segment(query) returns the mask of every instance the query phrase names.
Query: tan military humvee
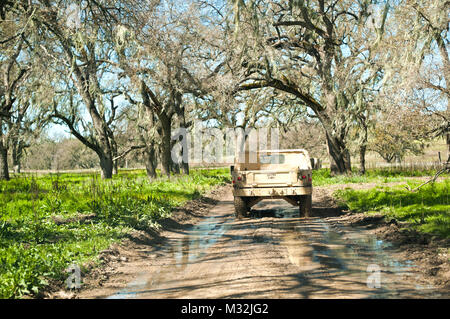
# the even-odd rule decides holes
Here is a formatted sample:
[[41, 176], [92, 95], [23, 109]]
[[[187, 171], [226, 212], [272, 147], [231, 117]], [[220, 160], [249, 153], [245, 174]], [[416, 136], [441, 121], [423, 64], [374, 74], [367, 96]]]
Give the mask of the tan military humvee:
[[265, 151], [241, 153], [235, 160], [235, 165], [231, 167], [234, 199], [236, 218], [246, 217], [252, 206], [264, 199], [283, 199], [291, 204], [299, 207], [299, 212], [300, 216], [308, 217], [311, 213], [312, 193], [312, 173], [311, 162], [308, 152], [302, 149], [294, 149], [290, 150], [269, 150]]

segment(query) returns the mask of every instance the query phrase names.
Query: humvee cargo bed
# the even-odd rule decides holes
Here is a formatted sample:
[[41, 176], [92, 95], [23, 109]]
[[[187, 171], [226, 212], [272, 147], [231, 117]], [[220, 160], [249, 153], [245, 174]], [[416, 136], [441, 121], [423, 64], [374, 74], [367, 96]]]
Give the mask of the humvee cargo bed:
[[290, 150], [271, 150], [241, 153], [235, 160], [235, 165], [231, 167], [234, 200], [235, 206], [236, 218], [246, 217], [252, 206], [264, 199], [283, 199], [290, 203], [299, 207], [299, 215], [305, 217], [309, 216], [311, 211], [312, 193], [312, 173], [311, 162], [308, 152], [302, 149], [294, 149]]

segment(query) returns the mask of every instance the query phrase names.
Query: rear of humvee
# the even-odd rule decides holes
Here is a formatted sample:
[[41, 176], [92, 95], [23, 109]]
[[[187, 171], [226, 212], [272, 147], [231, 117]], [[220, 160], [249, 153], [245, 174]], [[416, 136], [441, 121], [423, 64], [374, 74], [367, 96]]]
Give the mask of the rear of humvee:
[[235, 160], [235, 164], [232, 168], [233, 193], [234, 197], [236, 216], [239, 218], [246, 217], [252, 206], [264, 199], [283, 199], [290, 203], [299, 207], [300, 216], [309, 216], [311, 211], [312, 191], [312, 176], [311, 161], [306, 150], [298, 149], [293, 150], [273, 150], [241, 153]]

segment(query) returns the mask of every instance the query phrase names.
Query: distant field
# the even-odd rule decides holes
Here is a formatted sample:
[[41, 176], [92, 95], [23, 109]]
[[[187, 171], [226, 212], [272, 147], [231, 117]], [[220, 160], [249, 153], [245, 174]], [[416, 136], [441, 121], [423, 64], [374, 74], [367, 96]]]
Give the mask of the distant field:
[[[436, 172], [436, 170], [432, 168], [428, 169], [415, 169], [406, 166], [402, 167], [396, 167], [369, 169], [368, 168], [365, 175], [360, 175], [357, 168], [353, 168], [353, 173], [349, 175], [343, 175], [331, 176], [330, 169], [324, 168], [313, 171], [313, 186], [323, 186], [335, 184], [367, 183], [379, 183], [381, 184], [386, 183], [407, 181], [405, 178], [424, 177], [433, 176]], [[449, 178], [449, 174], [441, 174], [441, 179]]]
[[[418, 169], [421, 168], [434, 168], [439, 161], [438, 152], [440, 152], [442, 161], [445, 161], [448, 157], [446, 141], [442, 139], [436, 139], [430, 143], [428, 147], [425, 147], [424, 154], [415, 156], [416, 155], [408, 155], [403, 159], [401, 163], [394, 163], [388, 164], [381, 156], [374, 152], [370, 151], [366, 153], [366, 168], [380, 168], [393, 166], [394, 167], [398, 166], [406, 168]], [[359, 157], [353, 155], [351, 158], [352, 167], [359, 167]], [[323, 167], [329, 167], [329, 163], [328, 158], [322, 158]], [[314, 157], [314, 153], [309, 155]]]

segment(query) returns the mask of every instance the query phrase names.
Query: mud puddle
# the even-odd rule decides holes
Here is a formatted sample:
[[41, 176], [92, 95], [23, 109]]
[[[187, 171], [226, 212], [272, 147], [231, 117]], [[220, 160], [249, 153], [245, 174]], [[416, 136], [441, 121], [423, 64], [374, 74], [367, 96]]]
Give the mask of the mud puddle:
[[[326, 282], [324, 286], [333, 288], [331, 292], [342, 297], [381, 298], [436, 298], [441, 296], [432, 285], [424, 284], [418, 284], [419, 278], [416, 265], [410, 260], [404, 260], [400, 261], [393, 257], [398, 251], [390, 243], [379, 239], [374, 235], [358, 228], [338, 226], [322, 218], [314, 217], [308, 219], [298, 218], [298, 208], [288, 207], [281, 201], [273, 201], [260, 205], [254, 214], [255, 218], [274, 217], [273, 227], [279, 229], [277, 238], [273, 238], [285, 248], [287, 259], [302, 271], [298, 274], [306, 281]], [[327, 297], [330, 295], [324, 292], [323, 297]]]
[[[216, 215], [210, 217], [196, 225], [190, 230], [186, 234], [182, 241], [178, 241], [173, 248], [173, 252], [177, 267], [184, 267], [188, 264], [204, 256], [209, 248], [216, 243], [231, 226], [230, 222], [224, 221], [222, 216]], [[232, 216], [224, 216], [228, 218]]]
[[128, 286], [108, 298], [131, 298], [278, 298], [434, 298], [442, 296], [433, 287], [421, 284], [416, 279], [416, 265], [410, 261], [400, 261], [394, 258], [397, 249], [387, 242], [380, 240], [363, 229], [338, 225], [332, 219], [315, 217], [298, 218], [298, 209], [280, 201], [269, 201], [258, 204], [252, 212], [252, 218], [240, 220], [234, 218], [232, 200], [226, 200], [212, 210], [210, 215], [197, 224], [184, 231], [173, 234], [161, 250], [161, 254], [152, 261], [148, 268], [142, 270]]
[[[282, 243], [287, 249], [289, 260], [304, 271], [303, 276], [310, 278], [347, 282], [352, 285], [354, 290], [359, 292], [367, 298], [440, 297], [431, 285], [412, 284], [417, 278], [415, 271], [417, 267], [412, 261], [400, 261], [392, 257], [395, 249], [390, 243], [377, 239], [376, 236], [349, 228], [332, 229], [326, 222], [318, 218], [313, 218], [306, 221], [295, 223], [290, 230], [285, 232], [282, 237]], [[288, 214], [285, 218], [291, 218]]]
[[174, 281], [178, 278], [181, 278], [185, 268], [199, 260], [207, 254], [208, 249], [216, 243], [226, 232], [231, 227], [231, 223], [234, 219], [233, 214], [216, 214], [206, 217], [204, 220], [182, 233], [180, 237], [173, 240], [164, 248], [168, 252], [169, 260], [165, 260], [162, 264], [157, 267], [158, 269], [150, 275], [148, 272], [143, 272], [137, 276], [135, 280], [128, 284], [126, 288], [107, 298], [108, 299], [122, 299], [141, 298], [142, 294], [147, 294], [158, 290], [157, 287], [162, 284]]

